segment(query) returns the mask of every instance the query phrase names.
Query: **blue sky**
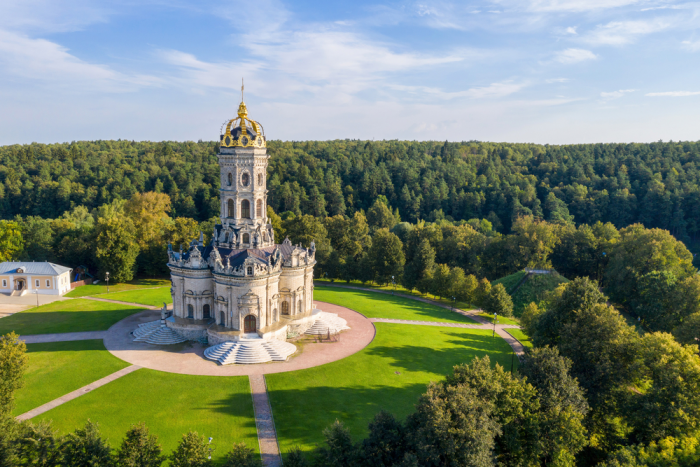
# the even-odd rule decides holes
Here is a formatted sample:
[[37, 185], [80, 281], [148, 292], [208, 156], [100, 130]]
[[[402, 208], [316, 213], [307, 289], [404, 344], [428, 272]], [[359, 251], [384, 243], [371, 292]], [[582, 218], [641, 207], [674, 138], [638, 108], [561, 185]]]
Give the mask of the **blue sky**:
[[363, 0], [322, 2], [269, 0], [205, 2], [172, 1], [2, 0], [0, 7], [0, 144], [104, 139], [165, 140], [217, 140], [222, 121], [234, 116], [240, 97], [240, 77], [245, 77], [246, 99], [251, 117], [263, 123], [268, 138], [290, 140], [351, 138], [466, 141], [470, 140], [551, 143], [619, 142], [669, 140], [700, 140], [700, 2], [651, 0], [516, 0], [372, 2]]

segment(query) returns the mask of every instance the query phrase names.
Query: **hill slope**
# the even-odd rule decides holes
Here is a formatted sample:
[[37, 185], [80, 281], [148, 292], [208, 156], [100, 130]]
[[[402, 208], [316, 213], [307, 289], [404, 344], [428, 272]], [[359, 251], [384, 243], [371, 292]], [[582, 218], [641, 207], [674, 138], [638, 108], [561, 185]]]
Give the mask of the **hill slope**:
[[[499, 283], [503, 284], [506, 289], [513, 299], [514, 309], [514, 315], [518, 317], [522, 315], [525, 307], [532, 302], [538, 302], [543, 299], [546, 293], [555, 289], [560, 284], [568, 282], [568, 280], [557, 273], [547, 274], [528, 274], [524, 271], [520, 271], [511, 275], [499, 279], [493, 282], [494, 285]], [[518, 286], [521, 281], [523, 282]]]

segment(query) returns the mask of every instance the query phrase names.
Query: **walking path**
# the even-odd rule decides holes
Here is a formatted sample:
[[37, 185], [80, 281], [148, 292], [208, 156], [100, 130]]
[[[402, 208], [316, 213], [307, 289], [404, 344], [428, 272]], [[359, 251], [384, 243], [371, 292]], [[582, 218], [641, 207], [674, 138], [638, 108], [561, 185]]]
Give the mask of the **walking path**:
[[145, 309], [154, 310], [159, 310], [162, 308], [153, 306], [138, 303], [121, 301], [109, 299], [94, 297], [96, 296], [84, 296], [79, 298], [92, 300], [112, 303], [140, 307]]
[[53, 334], [40, 334], [36, 335], [20, 336], [20, 339], [24, 341], [27, 344], [43, 343], [56, 342], [73, 341], [97, 339], [104, 339], [109, 331], [89, 331], [87, 332], [57, 333]]
[[259, 375], [250, 375], [249, 379], [252, 396], [258, 437], [261, 456], [264, 467], [281, 467], [282, 464], [274, 421], [267, 392], [265, 376]]
[[46, 412], [69, 401], [77, 398], [89, 392], [106, 384], [133, 372], [141, 368], [135, 365], [132, 365], [96, 381], [74, 391], [27, 412], [16, 417], [17, 420], [27, 420]]

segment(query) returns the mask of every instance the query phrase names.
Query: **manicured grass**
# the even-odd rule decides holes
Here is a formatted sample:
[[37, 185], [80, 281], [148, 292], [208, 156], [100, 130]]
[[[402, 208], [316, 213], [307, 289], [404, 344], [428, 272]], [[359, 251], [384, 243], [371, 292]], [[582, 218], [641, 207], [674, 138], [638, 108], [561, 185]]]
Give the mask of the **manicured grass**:
[[498, 279], [493, 281], [491, 286], [498, 284], [502, 284], [505, 288], [508, 293], [512, 293], [514, 287], [528, 274], [524, 271], [519, 271], [515, 273]]
[[349, 282], [343, 281], [324, 279], [315, 279], [314, 282], [320, 284], [337, 284], [350, 287], [360, 288], [393, 292], [399, 295], [404, 295], [419, 298], [424, 298], [445, 305], [449, 307], [454, 306], [459, 309], [466, 310], [470, 310], [476, 308], [471, 304], [460, 301], [453, 302], [452, 300], [438, 297], [427, 294], [422, 294], [416, 290], [409, 290], [397, 284], [396, 286], [388, 285], [382, 285], [368, 282], [362, 283], [361, 281], [355, 280]]
[[[498, 319], [497, 324], [506, 324], [519, 325], [519, 322], [514, 318], [509, 318], [501, 316], [498, 316], [497, 321]], [[485, 312], [482, 312], [477, 315], [487, 320], [491, 323], [493, 324], [493, 315]]]
[[458, 313], [433, 305], [408, 298], [369, 291], [328, 286], [315, 286], [314, 291], [314, 299], [347, 307], [359, 312], [367, 317], [395, 319], [415, 320], [475, 324], [473, 320]]
[[172, 298], [169, 285], [168, 287], [164, 287], [147, 289], [143, 289], [105, 294], [96, 295], [95, 298], [101, 298], [129, 302], [138, 303], [146, 305], [162, 307], [164, 302], [169, 304], [172, 303]]
[[33, 419], [53, 420], [53, 427], [61, 433], [69, 432], [84, 425], [88, 418], [99, 423], [103, 435], [114, 448], [120, 444], [124, 434], [131, 424], [143, 421], [152, 433], [157, 435], [165, 453], [169, 454], [174, 449], [184, 433], [194, 430], [205, 437], [213, 437], [214, 459], [221, 459], [235, 442], [245, 442], [248, 447], [259, 452], [252, 402], [248, 377], [195, 376], [165, 373], [146, 369], [140, 369]]
[[522, 330], [518, 329], [506, 329], [506, 331], [514, 337], [524, 346], [530, 348], [534, 347], [529, 338]]
[[555, 290], [561, 284], [569, 281], [559, 274], [533, 274], [512, 294], [515, 316], [521, 316], [526, 306], [533, 302], [538, 302], [542, 300], [548, 292]]
[[115, 323], [130, 315], [142, 310], [142, 308], [124, 305], [85, 299], [75, 299], [55, 302], [28, 310], [0, 319], [0, 334], [5, 334], [14, 331], [21, 335], [91, 331], [105, 330]]
[[452, 371], [454, 365], [471, 361], [474, 356], [490, 355], [491, 360], [511, 369], [511, 349], [505, 341], [497, 336], [492, 339], [490, 331], [387, 323], [376, 323], [377, 335], [369, 346], [356, 354], [336, 362], [301, 371], [266, 375], [266, 379], [282, 453], [297, 445], [308, 451], [323, 440], [322, 431], [336, 419], [342, 421], [356, 439], [366, 436], [368, 424], [377, 412], [383, 409], [403, 418], [414, 410], [414, 404], [429, 382], [439, 380]]
[[15, 393], [15, 408], [12, 415], [19, 415], [111, 374], [129, 365], [129, 364], [115, 357], [106, 350], [101, 339], [80, 341], [33, 344], [27, 344], [29, 363], [24, 379], [24, 387]]
[[[138, 279], [130, 282], [116, 284], [112, 283], [109, 287], [109, 293], [130, 290], [166, 286], [170, 285], [170, 279]], [[94, 295], [98, 294], [107, 293], [107, 286], [104, 280], [100, 280], [99, 284], [80, 286], [66, 294], [65, 296], [75, 298]]]

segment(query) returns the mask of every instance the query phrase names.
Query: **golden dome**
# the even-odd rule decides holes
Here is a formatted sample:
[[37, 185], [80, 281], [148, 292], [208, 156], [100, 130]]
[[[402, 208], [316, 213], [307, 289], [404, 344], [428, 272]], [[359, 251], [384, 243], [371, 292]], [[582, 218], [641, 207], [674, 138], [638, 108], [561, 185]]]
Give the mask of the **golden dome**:
[[225, 148], [238, 147], [244, 147], [259, 148], [266, 147], [266, 142], [263, 128], [259, 122], [249, 119], [246, 104], [242, 101], [239, 106], [238, 111], [238, 117], [230, 120], [226, 124], [225, 131], [220, 136], [220, 146]]

